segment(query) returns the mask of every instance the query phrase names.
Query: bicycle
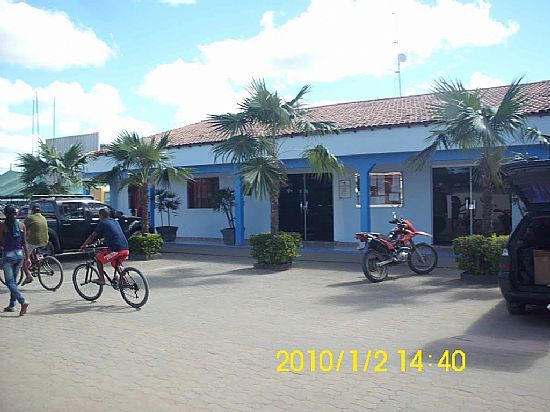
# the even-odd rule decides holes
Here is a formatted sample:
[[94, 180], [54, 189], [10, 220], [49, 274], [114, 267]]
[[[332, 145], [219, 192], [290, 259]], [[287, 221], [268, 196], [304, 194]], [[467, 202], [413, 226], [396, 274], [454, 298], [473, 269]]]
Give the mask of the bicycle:
[[[46, 254], [47, 250], [46, 247], [41, 247], [34, 250], [31, 254], [31, 264], [28, 269], [29, 273], [32, 277], [38, 277], [39, 282], [46, 290], [55, 291], [62, 285], [64, 277], [63, 267], [59, 260], [52, 256]], [[20, 285], [25, 277], [25, 275], [22, 267], [16, 283]], [[2, 271], [0, 274], [0, 282], [5, 284], [5, 280]]]
[[79, 265], [74, 269], [72, 279], [76, 292], [84, 299], [90, 301], [95, 301], [102, 295], [104, 286], [110, 286], [119, 291], [124, 301], [130, 306], [135, 308], [139, 308], [146, 304], [149, 296], [149, 288], [148, 283], [144, 275], [137, 269], [133, 267], [124, 267], [121, 261], [115, 264], [112, 278], [108, 276], [105, 270], [103, 272], [106, 279], [105, 285], [100, 285], [92, 281], [99, 278], [99, 273], [96, 267], [98, 263], [96, 253], [99, 251], [107, 249], [106, 247], [90, 246], [83, 249], [87, 257], [86, 262]]

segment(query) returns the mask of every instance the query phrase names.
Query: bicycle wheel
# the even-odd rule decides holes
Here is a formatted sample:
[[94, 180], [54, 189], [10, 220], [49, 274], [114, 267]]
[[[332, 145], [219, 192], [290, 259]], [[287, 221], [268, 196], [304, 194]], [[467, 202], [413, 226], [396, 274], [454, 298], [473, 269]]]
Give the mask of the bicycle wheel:
[[86, 300], [91, 301], [97, 300], [102, 294], [104, 286], [92, 283], [92, 280], [97, 279], [99, 276], [98, 270], [94, 267], [84, 263], [76, 267], [73, 273], [72, 280], [76, 291], [80, 296]]
[[127, 267], [120, 274], [118, 284], [119, 290], [124, 301], [129, 305], [135, 308], [139, 308], [147, 303], [149, 295], [149, 288], [148, 283], [145, 277], [137, 268]]
[[50, 256], [47, 256], [40, 259], [37, 264], [37, 268], [38, 278], [40, 283], [44, 288], [48, 290], [53, 291], [57, 290], [62, 284], [63, 280], [63, 268], [60, 262], [54, 257]]

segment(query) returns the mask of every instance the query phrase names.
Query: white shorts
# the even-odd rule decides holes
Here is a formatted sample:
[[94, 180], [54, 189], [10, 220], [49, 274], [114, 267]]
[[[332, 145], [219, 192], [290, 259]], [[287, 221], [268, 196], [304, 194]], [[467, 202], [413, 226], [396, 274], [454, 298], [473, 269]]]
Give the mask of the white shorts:
[[29, 243], [27, 243], [27, 247], [29, 255], [33, 253], [33, 251], [34, 251], [39, 248], [43, 248], [47, 246], [45, 245], [33, 245]]

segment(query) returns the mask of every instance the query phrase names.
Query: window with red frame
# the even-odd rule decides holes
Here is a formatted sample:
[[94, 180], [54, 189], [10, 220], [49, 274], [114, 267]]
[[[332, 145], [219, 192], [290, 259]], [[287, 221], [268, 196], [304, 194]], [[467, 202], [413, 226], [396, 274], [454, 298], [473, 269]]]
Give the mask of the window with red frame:
[[[401, 172], [390, 172], [388, 173], [370, 173], [370, 202], [371, 206], [403, 206], [403, 176]], [[356, 194], [356, 205], [360, 207], [360, 178], [359, 174], [355, 174]]]
[[211, 199], [213, 195], [219, 188], [219, 177], [213, 178], [196, 178], [192, 181], [188, 181], [187, 187], [188, 189], [188, 209], [199, 208], [211, 208]]

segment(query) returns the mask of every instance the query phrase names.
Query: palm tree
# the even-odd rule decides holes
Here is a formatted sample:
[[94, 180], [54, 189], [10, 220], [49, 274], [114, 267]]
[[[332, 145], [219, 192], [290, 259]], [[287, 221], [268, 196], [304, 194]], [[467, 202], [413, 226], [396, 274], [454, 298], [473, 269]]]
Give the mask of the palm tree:
[[494, 107], [485, 102], [480, 90], [470, 91], [466, 90], [460, 81], [447, 81], [442, 79], [435, 82], [434, 91], [437, 101], [432, 107], [434, 127], [428, 140], [431, 144], [409, 160], [421, 169], [438, 148], [458, 148], [464, 150], [479, 150], [479, 178], [482, 189], [481, 202], [483, 206], [482, 221], [482, 233], [487, 236], [493, 232], [492, 207], [493, 191], [501, 184], [499, 176], [500, 167], [508, 145], [514, 141], [533, 141], [542, 137], [538, 130], [527, 127], [526, 120], [522, 109], [527, 99], [521, 95], [520, 78], [512, 82], [498, 106]]
[[142, 215], [142, 233], [149, 233], [149, 214], [148, 191], [149, 186], [159, 185], [167, 189], [172, 181], [184, 181], [191, 178], [191, 170], [183, 167], [177, 167], [171, 166], [171, 157], [168, 146], [170, 133], [166, 133], [159, 138], [144, 138], [133, 132], [122, 131], [115, 141], [107, 146], [107, 155], [116, 163], [112, 170], [99, 175], [95, 180], [99, 182], [112, 182], [115, 178], [119, 180], [118, 190], [128, 186], [134, 186], [138, 190]]
[[61, 154], [53, 147], [48, 146], [45, 142], [39, 142], [39, 151], [37, 156], [27, 153], [18, 155], [18, 166], [23, 169], [21, 179], [27, 186], [25, 192], [28, 194], [38, 194], [67, 193], [70, 185], [83, 184], [82, 174], [84, 166], [93, 156], [91, 154], [82, 152], [82, 147], [80, 143], [74, 144], [65, 152]]
[[[335, 122], [313, 121], [308, 118], [308, 112], [303, 106], [303, 98], [310, 89], [308, 85], [303, 86], [297, 95], [291, 101], [286, 101], [276, 92], [269, 91], [263, 80], [252, 80], [248, 90], [249, 95], [238, 106], [240, 110], [236, 113], [229, 113], [209, 116], [209, 121], [216, 132], [225, 137], [225, 141], [216, 145], [213, 151], [216, 160], [228, 161], [239, 166], [238, 173], [242, 178], [245, 192], [263, 198], [269, 197], [271, 205], [271, 233], [279, 233], [279, 190], [286, 184], [287, 170], [280, 159], [281, 141], [276, 138], [286, 133], [297, 133], [305, 135], [322, 135], [328, 133], [338, 133]], [[317, 176], [321, 178], [324, 173], [343, 172], [343, 164], [321, 144], [303, 151], [302, 157], [306, 159]]]

